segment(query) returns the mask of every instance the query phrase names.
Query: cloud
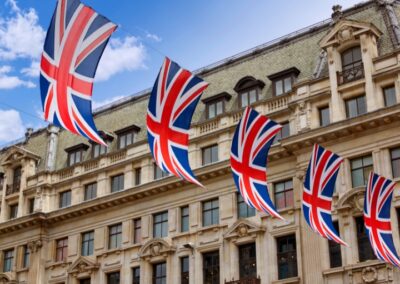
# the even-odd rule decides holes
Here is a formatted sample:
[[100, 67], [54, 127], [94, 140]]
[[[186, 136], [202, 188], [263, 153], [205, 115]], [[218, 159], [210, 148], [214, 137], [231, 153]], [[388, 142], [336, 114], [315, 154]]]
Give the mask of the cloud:
[[20, 113], [15, 110], [9, 109], [11, 110], [0, 110], [0, 142], [8, 142], [24, 136], [25, 130], [22, 120], [20, 116]]
[[141, 68], [145, 68], [144, 61], [146, 57], [146, 52], [145, 48], [136, 38], [132, 36], [128, 36], [123, 39], [117, 38], [111, 39], [105, 50], [103, 55], [100, 61], [98, 69], [96, 75], [96, 81], [106, 81], [112, 76], [119, 73], [126, 71], [132, 71]]
[[36, 78], [40, 75], [40, 62], [38, 61], [32, 61], [30, 67], [28, 67], [21, 69], [21, 73], [25, 75], [26, 76]]
[[11, 66], [5, 65], [7, 66], [1, 66], [0, 69], [0, 89], [13, 89], [18, 87], [22, 87], [33, 88], [37, 86], [32, 82], [30, 81], [25, 81], [16, 76], [9, 75], [9, 74], [12, 70]]
[[146, 38], [150, 39], [156, 42], [161, 42], [162, 40], [162, 38], [155, 34], [154, 34], [147, 32], [146, 33]]
[[123, 96], [117, 96], [101, 101], [99, 101], [93, 100], [92, 104], [92, 108], [95, 109], [96, 109], [109, 104], [117, 101], [125, 97]]
[[39, 58], [42, 49], [45, 36], [45, 31], [39, 24], [38, 19], [39, 21], [38, 15], [35, 9], [31, 8], [25, 11], [21, 10], [17, 5], [16, 0], [7, 0], [7, 2], [11, 7], [11, 17], [0, 19], [0, 59], [7, 60], [14, 60], [20, 58]]

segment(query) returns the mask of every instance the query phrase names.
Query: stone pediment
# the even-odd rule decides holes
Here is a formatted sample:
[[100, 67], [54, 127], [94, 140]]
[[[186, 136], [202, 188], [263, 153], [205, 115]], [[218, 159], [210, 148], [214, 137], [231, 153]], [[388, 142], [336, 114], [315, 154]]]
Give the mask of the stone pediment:
[[141, 248], [138, 253], [139, 257], [143, 259], [148, 260], [152, 258], [163, 257], [163, 258], [167, 257], [168, 254], [175, 252], [176, 248], [165, 240], [163, 239], [152, 239], [145, 243]]
[[341, 20], [335, 25], [331, 31], [329, 31], [327, 35], [323, 37], [320, 43], [321, 48], [326, 48], [333, 45], [339, 45], [345, 42], [354, 40], [359, 38], [360, 34], [367, 34], [365, 33], [373, 34], [377, 39], [383, 34], [374, 24], [349, 20]]
[[224, 234], [224, 238], [227, 239], [235, 239], [249, 237], [255, 237], [257, 234], [265, 232], [265, 228], [263, 228], [263, 227], [253, 223], [246, 219], [239, 219], [239, 220], [235, 222], [232, 226], [228, 228], [228, 231]]
[[4, 166], [12, 164], [19, 162], [23, 159], [31, 159], [37, 161], [41, 158], [40, 157], [34, 153], [25, 149], [21, 147], [16, 146], [12, 146], [11, 148], [7, 150], [5, 157], [2, 161], [2, 166]]
[[8, 276], [4, 273], [0, 273], [0, 284], [8, 284], [17, 283], [17, 281], [15, 280], [13, 280]]
[[99, 269], [99, 264], [87, 257], [81, 256], [75, 262], [71, 264], [70, 268], [68, 269], [68, 273], [74, 275], [72, 276], [76, 277], [80, 274], [85, 274], [89, 275], [93, 272]]
[[360, 188], [353, 189], [348, 191], [340, 197], [337, 203], [337, 209], [340, 210], [350, 210], [354, 213], [358, 213], [363, 211], [364, 202], [365, 188], [363, 187], [358, 187]]

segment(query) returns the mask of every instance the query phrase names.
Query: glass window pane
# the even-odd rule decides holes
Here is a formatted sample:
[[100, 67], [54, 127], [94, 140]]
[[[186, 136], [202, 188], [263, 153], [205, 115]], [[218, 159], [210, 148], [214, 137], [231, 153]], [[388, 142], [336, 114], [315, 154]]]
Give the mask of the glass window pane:
[[278, 96], [283, 94], [283, 84], [282, 80], [278, 80], [276, 81], [275, 82], [275, 95]]
[[287, 77], [289, 78], [285, 78], [284, 81], [284, 89], [285, 93], [290, 92], [292, 89], [292, 81], [291, 77]]
[[210, 104], [209, 107], [208, 111], [209, 117], [210, 119], [215, 117], [216, 116], [215, 109], [215, 104]]
[[367, 112], [365, 97], [366, 96], [362, 96], [362, 97], [357, 98], [358, 110], [358, 115], [359, 115], [363, 114]]
[[246, 107], [248, 104], [248, 100], [249, 102], [248, 97], [248, 93], [246, 92], [247, 93], [242, 93], [241, 96], [241, 105], [242, 107]]
[[363, 186], [364, 184], [363, 170], [362, 169], [352, 170], [352, 180], [353, 188], [356, 187]]
[[325, 126], [330, 124], [330, 118], [329, 107], [324, 107], [326, 108], [321, 108], [320, 111], [320, 124], [321, 126]]
[[358, 112], [356, 100], [354, 99], [346, 101], [346, 106], [347, 116], [348, 118], [352, 118], [358, 116]]
[[219, 115], [223, 113], [223, 103], [222, 101], [218, 101], [216, 107], [217, 107], [216, 114]]
[[391, 158], [394, 159], [400, 158], [400, 148], [395, 148], [397, 149], [392, 149], [391, 152]]
[[257, 101], [257, 91], [255, 90], [251, 90], [249, 93], [249, 103], [251, 104]]
[[385, 102], [385, 106], [391, 106], [397, 103], [396, 98], [396, 93], [395, 88], [396, 87], [392, 86], [383, 89]]

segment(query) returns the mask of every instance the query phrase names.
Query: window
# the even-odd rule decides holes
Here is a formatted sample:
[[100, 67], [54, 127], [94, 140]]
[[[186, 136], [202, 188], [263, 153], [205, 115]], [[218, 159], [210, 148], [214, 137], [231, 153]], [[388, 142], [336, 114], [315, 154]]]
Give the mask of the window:
[[72, 166], [83, 161], [83, 157], [84, 151], [85, 151], [90, 147], [82, 142], [81, 144], [65, 149], [68, 155], [68, 159], [67, 162], [68, 166]]
[[268, 76], [268, 78], [272, 81], [273, 89], [273, 95], [276, 96], [280, 96], [288, 93], [292, 91], [292, 88], [295, 81], [300, 72], [296, 67], [291, 67], [291, 68], [284, 70], [274, 74]]
[[202, 207], [202, 213], [203, 227], [207, 226], [214, 225], [219, 223], [219, 200], [217, 199], [207, 201], [203, 202]]
[[91, 284], [91, 279], [89, 278], [85, 278], [87, 279], [83, 279], [79, 280], [79, 284]]
[[364, 70], [363, 66], [360, 46], [356, 46], [348, 49], [342, 53], [341, 57], [342, 65], [342, 72], [339, 73], [339, 84], [347, 83], [364, 77]]
[[320, 122], [320, 126], [325, 126], [330, 124], [330, 113], [328, 105], [327, 107], [320, 108], [319, 111]]
[[122, 225], [121, 223], [119, 224], [113, 225], [109, 227], [109, 241], [108, 248], [111, 249], [121, 248], [122, 232]]
[[246, 218], [250, 217], [255, 216], [255, 209], [246, 204], [243, 198], [240, 193], [237, 193], [237, 210], [238, 218]]
[[286, 236], [277, 238], [277, 247], [278, 255], [277, 253], [278, 263], [278, 279], [284, 279], [294, 277], [296, 277], [298, 273], [297, 268], [297, 259], [296, 244], [296, 240], [295, 235]]
[[61, 192], [59, 195], [59, 208], [63, 208], [67, 207], [71, 205], [71, 191], [69, 190], [67, 191]]
[[134, 238], [133, 242], [136, 244], [141, 243], [142, 239], [141, 223], [141, 219], [140, 218], [136, 218], [138, 219], [133, 220], [134, 232]]
[[367, 156], [366, 156], [354, 159], [351, 160], [351, 167], [352, 187], [354, 188], [367, 185], [369, 174], [373, 169], [373, 162], [372, 157], [373, 156], [369, 155]]
[[153, 216], [153, 237], [156, 238], [162, 238], [167, 236], [168, 234], [168, 212], [166, 211], [161, 213], [155, 214]]
[[359, 116], [366, 113], [367, 112], [366, 105], [365, 97], [364, 95], [358, 97], [347, 100], [346, 99], [345, 105], [346, 103], [346, 112], [347, 118], [351, 118]]
[[30, 214], [34, 213], [35, 198], [32, 198], [28, 199], [28, 214]]
[[396, 104], [397, 103], [396, 94], [395, 86], [393, 85], [385, 88], [383, 88], [383, 92], [384, 96], [385, 106], [388, 107]]
[[265, 85], [263, 81], [255, 79], [255, 78], [251, 76], [247, 76], [239, 80], [239, 81], [234, 88], [234, 89], [239, 95], [239, 107], [242, 108], [250, 105], [257, 101], [258, 101], [260, 92], [261, 90]]
[[133, 268], [132, 269], [132, 284], [140, 284], [140, 267], [135, 267]]
[[115, 272], [107, 274], [107, 284], [120, 284], [120, 272]]
[[239, 246], [239, 273], [240, 279], [249, 278], [256, 278], [257, 276], [256, 253], [256, 248], [255, 243], [250, 243], [252, 244], [248, 244]]
[[56, 261], [59, 262], [64, 262], [67, 260], [68, 254], [68, 238], [64, 238], [56, 241]]
[[135, 184], [136, 186], [141, 184], [141, 168], [136, 168], [135, 171]]
[[118, 135], [118, 149], [122, 149], [132, 144], [136, 141], [137, 134], [140, 130], [140, 128], [134, 125], [117, 131], [116, 130], [116, 134]]
[[258, 100], [258, 89], [249, 89], [251, 90], [244, 91], [240, 93], [240, 106], [242, 107], [246, 107], [252, 104]]
[[186, 206], [181, 208], [181, 232], [188, 232], [189, 230], [189, 206]]
[[18, 167], [16, 167], [13, 172], [13, 179], [12, 192], [18, 192], [20, 188], [22, 173], [22, 167], [20, 166]]
[[218, 145], [216, 144], [214, 145], [203, 148], [202, 149], [202, 164], [205, 165], [206, 165], [217, 162], [218, 160]]
[[18, 204], [13, 204], [15, 205], [10, 205], [10, 219], [14, 219], [17, 218], [18, 212]]
[[181, 284], [189, 284], [189, 257], [187, 256], [180, 258], [181, 274]]
[[208, 103], [206, 107], [207, 119], [211, 119], [217, 116], [222, 114], [224, 111], [224, 101], [223, 99], [219, 99], [219, 100], [212, 101]]
[[122, 174], [115, 176], [111, 177], [111, 192], [116, 192], [120, 191], [124, 189], [124, 174]]
[[81, 255], [84, 256], [88, 256], [93, 255], [94, 249], [94, 231], [90, 231], [90, 232], [83, 233], [82, 236]]
[[281, 141], [281, 140], [290, 136], [290, 129], [289, 122], [282, 122], [284, 123], [280, 123], [282, 127], [282, 128], [277, 134], [275, 137], [274, 143], [277, 143]]
[[87, 184], [85, 187], [85, 192], [84, 199], [85, 201], [93, 199], [97, 197], [97, 183], [90, 183], [92, 184]]
[[162, 171], [155, 163], [153, 167], [154, 169], [154, 180], [156, 180], [166, 177], [170, 176], [169, 175], [169, 173], [167, 172]]
[[26, 245], [24, 246], [23, 247], [23, 260], [22, 267], [24, 268], [28, 268], [30, 264], [30, 250], [28, 246]]
[[3, 252], [4, 257], [3, 262], [3, 272], [8, 272], [12, 271], [13, 267], [14, 254], [14, 250], [12, 249], [11, 249]]
[[392, 172], [393, 178], [397, 178], [400, 177], [400, 148], [395, 148], [390, 151], [391, 157]]
[[203, 283], [210, 284], [219, 284], [220, 282], [220, 274], [219, 255], [219, 251], [214, 251], [216, 252], [212, 252], [203, 254]]
[[364, 224], [364, 220], [362, 216], [355, 218], [357, 234], [357, 241], [358, 247], [359, 261], [362, 262], [367, 260], [371, 260], [376, 259], [376, 257], [373, 251], [370, 243], [369, 238], [366, 232]]
[[107, 153], [108, 149], [108, 147], [107, 146], [95, 143], [93, 143], [92, 146], [92, 157], [95, 158], [96, 158]]
[[286, 180], [288, 181], [279, 182], [274, 184], [274, 188], [275, 204], [277, 209], [281, 209], [294, 206], [293, 185], [293, 184], [292, 180]]
[[[336, 267], [340, 267], [342, 266], [341, 249], [341, 245], [335, 242], [336, 241], [328, 240], [329, 251], [330, 267], [332, 268]], [[333, 224], [333, 225], [335, 229], [338, 233], [339, 235], [339, 226], [338, 221], [334, 221]]]
[[166, 284], [167, 282], [166, 267], [166, 263], [164, 262], [161, 263], [153, 264], [153, 284]]

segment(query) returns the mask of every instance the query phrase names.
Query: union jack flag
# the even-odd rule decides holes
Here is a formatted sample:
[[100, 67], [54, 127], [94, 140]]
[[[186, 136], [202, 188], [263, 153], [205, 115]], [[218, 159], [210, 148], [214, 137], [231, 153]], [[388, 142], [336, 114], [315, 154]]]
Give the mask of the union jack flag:
[[90, 8], [82, 4], [77, 0], [59, 0], [50, 24], [45, 41], [41, 62], [40, 88], [45, 120], [64, 128], [75, 134], [81, 135], [100, 144], [106, 145], [98, 133], [93, 120], [91, 101], [94, 78], [98, 63], [110, 37], [115, 30], [117, 26]]
[[188, 151], [189, 129], [193, 114], [199, 100], [204, 90], [207, 88], [208, 84], [198, 77], [186, 70], [182, 68], [176, 63], [166, 58], [162, 66], [155, 83], [150, 96], [147, 115], [147, 126], [149, 146], [156, 163], [162, 170], [197, 185], [202, 186], [196, 179], [190, 167], [188, 156]]
[[371, 172], [369, 178], [365, 194], [364, 207], [364, 222], [370, 242], [376, 256], [381, 260], [394, 265], [400, 268], [400, 260], [395, 248], [393, 240], [390, 218], [390, 213], [393, 190], [395, 186], [394, 182], [379, 175]]
[[275, 136], [280, 130], [282, 126], [255, 111], [251, 108], [247, 107], [236, 129], [232, 142], [230, 160], [234, 180], [237, 188], [246, 203], [250, 206], [278, 218], [283, 219], [277, 211], [268, 193], [267, 174], [266, 169], [268, 152]]
[[334, 153], [316, 144], [315, 143], [313, 150], [312, 155], [305, 178], [302, 203], [304, 217], [311, 229], [323, 237], [336, 242], [342, 245], [347, 245], [339, 236], [333, 225], [331, 212], [332, 198], [335, 188], [335, 183], [340, 165], [343, 161], [343, 159]]

